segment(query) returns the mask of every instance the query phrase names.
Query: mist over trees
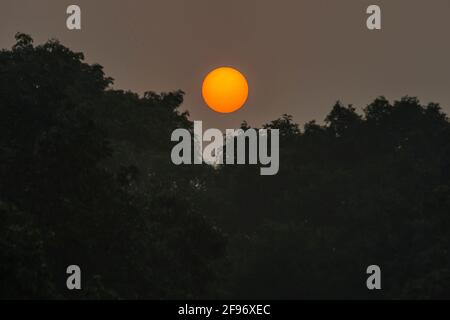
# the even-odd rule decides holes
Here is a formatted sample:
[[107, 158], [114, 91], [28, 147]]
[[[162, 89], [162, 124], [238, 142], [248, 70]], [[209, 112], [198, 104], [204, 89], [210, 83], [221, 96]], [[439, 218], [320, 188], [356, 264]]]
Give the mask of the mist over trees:
[[[392, 103], [379, 96], [359, 114], [354, 107], [336, 103], [322, 125], [312, 121], [301, 127], [286, 114], [262, 127], [280, 129], [280, 172], [274, 176], [259, 176], [259, 166], [174, 166], [170, 159], [170, 133], [177, 128], [192, 130], [192, 121], [179, 110], [184, 92], [138, 94], [111, 89], [112, 79], [105, 75], [100, 65], [85, 63], [83, 54], [73, 52], [54, 39], [36, 47], [30, 35], [18, 34], [13, 49], [0, 51], [0, 298], [114, 299], [255, 298], [450, 298], [450, 123], [438, 104], [422, 105], [417, 98], [405, 97]], [[72, 264], [81, 266], [83, 291], [67, 291], [65, 269]], [[366, 289], [366, 267], [372, 264], [381, 266], [383, 290], [375, 292]]]

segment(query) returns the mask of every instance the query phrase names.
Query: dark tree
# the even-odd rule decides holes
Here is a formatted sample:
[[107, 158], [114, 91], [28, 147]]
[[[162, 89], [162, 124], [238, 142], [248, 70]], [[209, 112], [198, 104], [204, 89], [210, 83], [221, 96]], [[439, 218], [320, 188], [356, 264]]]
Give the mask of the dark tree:
[[[450, 218], [450, 123], [438, 104], [422, 105], [416, 98], [406, 97], [392, 103], [380, 96], [360, 113], [354, 107], [336, 103], [323, 123], [308, 122], [302, 130], [289, 114], [266, 124], [262, 128], [280, 130], [280, 172], [274, 176], [260, 176], [259, 166], [174, 166], [170, 159], [172, 131], [177, 128], [193, 129], [188, 113], [179, 111], [184, 92], [138, 94], [111, 89], [112, 79], [105, 76], [101, 66], [85, 63], [82, 53], [75, 53], [55, 40], [35, 47], [30, 36], [18, 33], [13, 49], [0, 51], [0, 298], [154, 298], [450, 298]], [[83, 273], [82, 292], [69, 292], [66, 288], [66, 266], [79, 264]], [[369, 292], [365, 286], [367, 265], [381, 265], [383, 288], [382, 292]], [[244, 121], [242, 129], [250, 128]]]
[[[222, 235], [207, 219], [196, 211], [191, 198], [197, 187], [192, 182], [195, 173], [173, 167], [170, 162], [170, 131], [177, 127], [192, 128], [187, 115], [177, 110], [183, 99], [182, 91], [164, 94], [147, 93], [142, 97], [130, 93], [108, 89], [113, 80], [105, 76], [100, 65], [87, 65], [82, 54], [73, 52], [56, 41], [50, 41], [34, 48], [31, 37], [18, 33], [16, 45], [10, 50], [0, 51], [0, 210], [2, 231], [0, 235], [1, 259], [1, 296], [25, 298], [60, 297], [111, 298], [188, 298], [205, 296], [217, 275], [210, 265], [222, 255], [225, 243]], [[72, 264], [80, 265], [83, 272], [83, 290], [79, 293], [71, 293], [66, 288], [66, 267]]]

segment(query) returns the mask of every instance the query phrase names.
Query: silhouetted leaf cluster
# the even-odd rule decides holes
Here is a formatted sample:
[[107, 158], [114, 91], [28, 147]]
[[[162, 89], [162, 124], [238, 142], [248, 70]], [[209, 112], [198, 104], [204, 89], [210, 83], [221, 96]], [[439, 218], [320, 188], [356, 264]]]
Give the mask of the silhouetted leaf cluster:
[[[259, 176], [259, 166], [175, 166], [170, 162], [171, 134], [175, 128], [193, 129], [187, 113], [179, 111], [184, 92], [138, 94], [111, 89], [112, 79], [105, 76], [101, 66], [85, 63], [82, 53], [75, 53], [54, 40], [35, 47], [30, 36], [18, 33], [13, 49], [0, 51], [0, 298], [132, 298], [450, 298], [450, 219], [450, 122], [437, 104], [422, 105], [416, 98], [406, 97], [392, 103], [380, 96], [359, 114], [354, 107], [336, 103], [322, 125], [312, 120], [301, 129], [288, 114], [262, 127], [280, 129], [280, 172], [274, 176]], [[83, 291], [71, 292], [66, 289], [66, 266], [77, 263], [82, 269]], [[370, 293], [366, 287], [366, 267], [372, 264], [381, 265], [383, 291]]]

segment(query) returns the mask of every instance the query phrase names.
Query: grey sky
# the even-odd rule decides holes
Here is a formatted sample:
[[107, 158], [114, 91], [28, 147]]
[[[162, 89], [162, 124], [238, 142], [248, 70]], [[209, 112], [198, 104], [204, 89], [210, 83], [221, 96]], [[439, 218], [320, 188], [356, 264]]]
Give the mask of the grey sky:
[[[14, 34], [19, 31], [31, 34], [37, 44], [54, 37], [74, 50], [84, 52], [88, 62], [97, 62], [104, 66], [107, 74], [115, 79], [115, 88], [132, 90], [141, 93], [148, 90], [163, 91], [182, 89], [187, 93], [184, 107], [190, 111], [192, 119], [205, 121], [205, 127], [232, 128], [238, 126], [244, 119], [256, 127], [285, 113], [291, 113], [299, 124], [314, 119], [321, 121], [337, 99], [363, 107], [380, 94], [395, 99], [407, 94], [417, 96], [424, 102], [439, 102], [450, 114], [450, 24], [448, 20], [450, 0], [291, 0], [229, 0], [225, 1], [209, 0], [76, 0], [0, 0], [0, 48], [9, 48], [14, 42]], [[204, 76], [212, 69], [224, 65], [233, 66], [245, 74], [250, 84], [250, 99], [243, 109], [231, 115], [217, 114], [207, 108], [201, 98], [201, 84]], [[379, 4], [383, 11], [383, 30], [374, 32], [365, 29], [366, 9], [369, 4]], [[68, 31], [65, 26], [65, 10], [69, 4], [79, 4], [82, 9], [82, 31]]]

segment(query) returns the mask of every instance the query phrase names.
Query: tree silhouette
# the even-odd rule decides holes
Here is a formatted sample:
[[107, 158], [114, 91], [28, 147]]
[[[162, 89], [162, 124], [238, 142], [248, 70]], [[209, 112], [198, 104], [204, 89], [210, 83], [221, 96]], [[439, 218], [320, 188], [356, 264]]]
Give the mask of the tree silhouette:
[[[83, 54], [74, 53], [55, 40], [34, 48], [30, 36], [17, 34], [14, 49], [0, 51], [0, 115], [0, 149], [0, 193], [2, 222], [5, 232], [0, 235], [2, 250], [2, 297], [74, 297], [160, 298], [169, 297], [185, 298], [203, 296], [215, 276], [210, 264], [220, 256], [224, 246], [224, 239], [218, 230], [194, 209], [188, 196], [196, 191], [187, 178], [193, 174], [169, 166], [166, 155], [171, 146], [160, 141], [168, 141], [168, 132], [177, 127], [190, 128], [191, 124], [177, 109], [182, 101], [182, 92], [163, 94], [147, 93], [141, 98], [134, 94], [108, 89], [113, 80], [104, 76], [101, 66], [83, 63]], [[66, 266], [77, 263], [84, 271], [84, 290], [80, 293], [71, 293], [65, 288]], [[30, 289], [12, 290], [14, 278], [23, 285], [30, 283]], [[38, 276], [45, 271], [46, 277]]]
[[[280, 130], [280, 172], [274, 176], [259, 176], [259, 166], [246, 165], [198, 166], [174, 166], [170, 160], [170, 135], [175, 128], [194, 129], [187, 113], [179, 111], [184, 92], [159, 93], [149, 91], [143, 95], [111, 89], [112, 79], [104, 75], [101, 65], [85, 63], [83, 54], [73, 52], [54, 39], [36, 47], [29, 35], [17, 34], [16, 45], [0, 53], [0, 298], [128, 298], [132, 299], [217, 298], [450, 298], [449, 212], [450, 206], [450, 123], [438, 104], [422, 105], [417, 98], [405, 97], [392, 103], [380, 96], [359, 113], [355, 107], [336, 102], [322, 124], [310, 120], [301, 130], [288, 114], [266, 124], [262, 128]], [[384, 289], [380, 292], [369, 292], [365, 285], [367, 265], [381, 265]], [[83, 291], [71, 292], [66, 289], [66, 266], [79, 264], [83, 271]]]

